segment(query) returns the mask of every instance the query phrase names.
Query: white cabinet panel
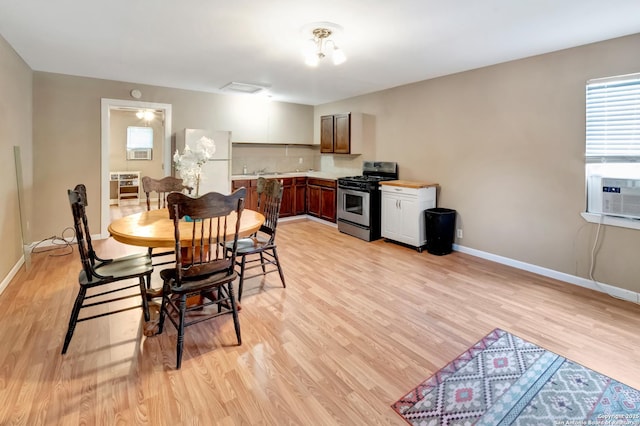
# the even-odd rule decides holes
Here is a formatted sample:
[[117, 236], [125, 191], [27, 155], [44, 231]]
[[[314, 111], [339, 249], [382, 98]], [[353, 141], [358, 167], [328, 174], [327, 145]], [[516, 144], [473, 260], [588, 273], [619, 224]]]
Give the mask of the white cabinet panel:
[[382, 237], [416, 247], [420, 250], [426, 243], [425, 221], [424, 210], [436, 207], [436, 187], [416, 188], [409, 188], [382, 184], [382, 206], [381, 231]]

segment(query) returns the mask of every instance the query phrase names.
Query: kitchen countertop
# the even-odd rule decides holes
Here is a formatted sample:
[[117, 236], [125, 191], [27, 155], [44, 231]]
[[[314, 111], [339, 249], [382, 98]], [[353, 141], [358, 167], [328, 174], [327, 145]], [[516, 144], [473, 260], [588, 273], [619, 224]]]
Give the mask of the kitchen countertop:
[[233, 180], [248, 179], [256, 179], [260, 177], [269, 179], [276, 178], [309, 177], [321, 178], [322, 179], [335, 180], [341, 177], [345, 176], [344, 173], [337, 174], [332, 172], [312, 171], [303, 171], [299, 172], [278, 172], [259, 174], [260, 175], [252, 174], [246, 174], [232, 175], [231, 178]]
[[412, 188], [423, 188], [437, 186], [439, 185], [437, 183], [433, 183], [413, 181], [401, 180], [395, 180], [391, 181], [383, 181], [379, 183], [382, 185], [395, 186], [399, 187]]

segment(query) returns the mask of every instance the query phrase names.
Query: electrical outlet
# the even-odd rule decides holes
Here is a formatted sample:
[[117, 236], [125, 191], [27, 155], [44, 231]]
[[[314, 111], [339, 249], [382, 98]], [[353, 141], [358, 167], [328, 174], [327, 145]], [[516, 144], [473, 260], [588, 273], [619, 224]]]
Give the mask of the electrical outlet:
[[463, 230], [459, 228], [457, 230], [457, 238], [462, 239], [463, 237]]

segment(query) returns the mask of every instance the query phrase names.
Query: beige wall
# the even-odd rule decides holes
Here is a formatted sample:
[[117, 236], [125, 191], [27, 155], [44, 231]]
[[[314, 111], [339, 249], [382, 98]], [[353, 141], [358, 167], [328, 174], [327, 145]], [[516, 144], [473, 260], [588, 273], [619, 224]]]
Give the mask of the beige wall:
[[[640, 72], [640, 34], [421, 82], [317, 107], [314, 138], [319, 134], [319, 115], [344, 111], [354, 111], [372, 114], [376, 117], [375, 141], [370, 149], [376, 160], [398, 161], [401, 179], [432, 181], [440, 183], [438, 206], [457, 209], [459, 227], [463, 228], [464, 238], [456, 242], [460, 245], [585, 278], [589, 276], [590, 255], [597, 226], [586, 222], [579, 215], [585, 208], [584, 146], [585, 142], [585, 82], [592, 78]], [[601, 231], [594, 276], [598, 281], [640, 293], [640, 231], [606, 226]], [[322, 159], [323, 165], [336, 160], [329, 156]], [[358, 164], [361, 158], [338, 160]]]
[[[20, 260], [23, 253], [20, 216], [17, 192], [17, 182], [14, 158], [14, 146], [19, 146], [21, 152], [25, 201], [24, 217], [30, 226], [35, 226], [31, 216], [32, 208], [33, 180], [32, 169], [32, 71], [7, 42], [0, 35], [0, 197], [0, 239], [2, 243], [2, 256], [0, 256], [0, 282]], [[26, 243], [30, 242], [30, 230], [27, 228]]]

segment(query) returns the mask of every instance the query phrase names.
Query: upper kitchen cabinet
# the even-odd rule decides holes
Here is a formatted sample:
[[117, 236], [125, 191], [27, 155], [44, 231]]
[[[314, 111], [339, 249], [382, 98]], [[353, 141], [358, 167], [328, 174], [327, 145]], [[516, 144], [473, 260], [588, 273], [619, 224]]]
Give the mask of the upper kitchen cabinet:
[[227, 96], [225, 108], [221, 109], [218, 113], [216, 119], [220, 124], [218, 128], [224, 130], [230, 130], [233, 143], [239, 142], [250, 143], [259, 143], [266, 142], [266, 138], [268, 125], [268, 100], [261, 98], [253, 98], [246, 95]]
[[320, 117], [320, 141], [321, 153], [348, 154], [362, 154], [364, 142], [364, 130], [363, 114], [357, 113], [340, 113], [342, 114], [325, 115]]
[[268, 135], [267, 139], [268, 143], [289, 144], [298, 144], [311, 145], [313, 142], [313, 106], [279, 102], [271, 102], [268, 112]]
[[247, 96], [231, 96], [226, 109], [217, 119], [221, 122], [225, 130], [231, 130], [233, 143], [295, 144], [309, 145], [313, 143], [313, 106], [272, 101], [266, 98], [258, 98]]

